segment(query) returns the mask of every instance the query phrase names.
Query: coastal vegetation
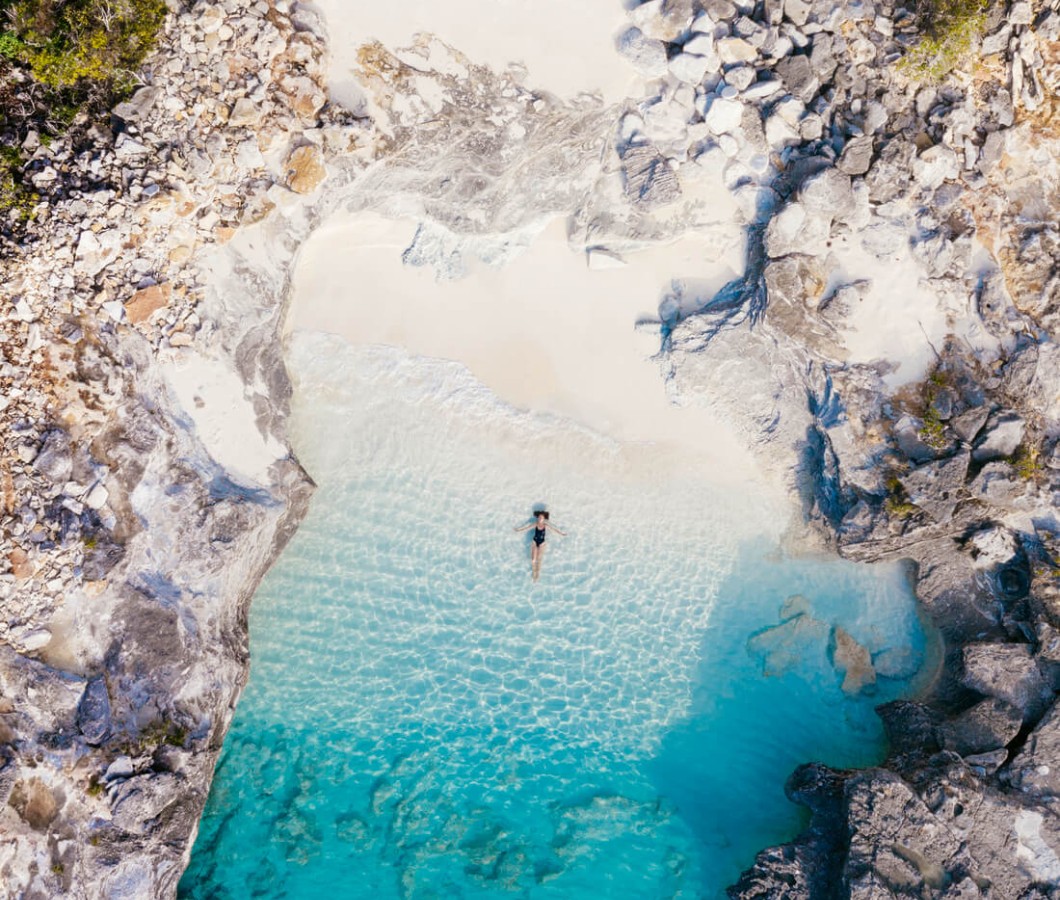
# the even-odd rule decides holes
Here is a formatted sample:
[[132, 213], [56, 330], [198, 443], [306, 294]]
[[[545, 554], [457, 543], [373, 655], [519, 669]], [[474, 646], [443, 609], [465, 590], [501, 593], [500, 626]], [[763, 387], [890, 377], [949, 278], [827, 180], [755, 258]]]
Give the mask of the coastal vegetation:
[[32, 133], [41, 144], [69, 130], [77, 121], [89, 128], [137, 85], [137, 70], [154, 44], [166, 14], [165, 0], [0, 0], [0, 214], [25, 221], [38, 198], [25, 178], [26, 159], [21, 149]]
[[920, 0], [917, 6], [917, 16], [920, 28], [920, 38], [897, 65], [907, 77], [920, 82], [937, 82], [959, 67], [968, 59], [985, 29], [990, 0]]

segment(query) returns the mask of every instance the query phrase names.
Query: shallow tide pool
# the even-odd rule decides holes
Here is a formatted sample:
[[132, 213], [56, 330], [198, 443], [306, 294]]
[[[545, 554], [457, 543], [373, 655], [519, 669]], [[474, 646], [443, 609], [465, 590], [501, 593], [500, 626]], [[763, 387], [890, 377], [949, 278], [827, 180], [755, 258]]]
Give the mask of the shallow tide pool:
[[[319, 486], [309, 516], [257, 593], [251, 612], [251, 678], [229, 732], [181, 898], [602, 898], [719, 897], [760, 848], [793, 837], [805, 819], [783, 796], [783, 781], [801, 761], [863, 766], [881, 758], [885, 746], [873, 706], [910, 690], [927, 651], [906, 577], [899, 567], [854, 566], [834, 559], [788, 558], [779, 550], [784, 511], [752, 485], [726, 485], [722, 473], [697, 472], [660, 447], [613, 443], [566, 421], [518, 412], [500, 403], [457, 364], [413, 358], [398, 350], [352, 346], [326, 335], [295, 333], [288, 361], [296, 384], [293, 424], [296, 450]], [[529, 536], [512, 531], [542, 502], [568, 536], [549, 535], [540, 583], [529, 580]], [[871, 653], [877, 680], [851, 695], [866, 673], [845, 673], [836, 641]]]

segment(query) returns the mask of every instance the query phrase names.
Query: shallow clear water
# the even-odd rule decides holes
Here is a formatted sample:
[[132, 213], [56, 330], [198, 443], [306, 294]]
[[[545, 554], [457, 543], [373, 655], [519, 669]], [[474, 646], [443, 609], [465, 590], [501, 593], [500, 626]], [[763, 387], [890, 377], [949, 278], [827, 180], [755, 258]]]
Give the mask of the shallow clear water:
[[[777, 549], [779, 510], [748, 485], [721, 489], [709, 472], [693, 478], [679, 459], [651, 446], [619, 446], [564, 422], [518, 413], [500, 404], [460, 367], [379, 348], [354, 348], [326, 336], [295, 335], [290, 362], [298, 386], [294, 422], [300, 455], [320, 485], [309, 516], [257, 594], [251, 613], [252, 676], [230, 731], [181, 897], [390, 898], [476, 897], [641, 898], [720, 896], [758, 849], [796, 834], [803, 814], [783, 797], [782, 783], [797, 764], [814, 758], [838, 766], [870, 764], [882, 754], [882, 732], [871, 707], [904, 691], [924, 651], [924, 641], [903, 572], [814, 559], [787, 560]], [[848, 698], [831, 656], [836, 624], [871, 651], [883, 672], [871, 693]], [[540, 583], [529, 581], [528, 535], [514, 533], [534, 502], [547, 502], [568, 538], [550, 535]]]

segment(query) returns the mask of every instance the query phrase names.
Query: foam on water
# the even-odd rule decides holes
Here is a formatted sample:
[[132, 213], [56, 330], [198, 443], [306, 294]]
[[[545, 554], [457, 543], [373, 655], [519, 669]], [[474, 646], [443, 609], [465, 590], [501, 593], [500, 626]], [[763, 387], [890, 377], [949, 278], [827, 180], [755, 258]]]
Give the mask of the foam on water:
[[[829, 651], [838, 623], [896, 675], [910, 677], [924, 643], [901, 572], [778, 556], [777, 506], [750, 486], [726, 487], [659, 447], [612, 443], [563, 420], [520, 413], [500, 403], [457, 364], [414, 358], [393, 349], [352, 347], [333, 337], [295, 333], [289, 359], [296, 385], [293, 427], [300, 456], [320, 486], [308, 518], [258, 593], [251, 612], [252, 677], [232, 725], [182, 897], [489, 897], [507, 895], [562, 898], [716, 896], [764, 844], [793, 836], [801, 813], [783, 798], [782, 783], [796, 763], [816, 758], [840, 765], [869, 763], [881, 753], [881, 731], [871, 707], [908, 686], [896, 678], [879, 680], [874, 697], [846, 698]], [[535, 502], [547, 502], [567, 538], [550, 535], [540, 583], [529, 582], [528, 535], [512, 533]]]

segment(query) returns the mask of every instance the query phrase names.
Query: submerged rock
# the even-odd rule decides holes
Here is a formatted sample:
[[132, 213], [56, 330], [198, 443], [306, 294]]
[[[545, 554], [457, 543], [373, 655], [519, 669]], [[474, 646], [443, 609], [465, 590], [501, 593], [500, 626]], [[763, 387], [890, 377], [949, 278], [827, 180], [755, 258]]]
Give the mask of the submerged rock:
[[843, 675], [842, 690], [847, 694], [856, 695], [876, 683], [876, 672], [868, 648], [861, 644], [842, 628], [837, 626], [833, 630], [833, 663], [837, 671]]

